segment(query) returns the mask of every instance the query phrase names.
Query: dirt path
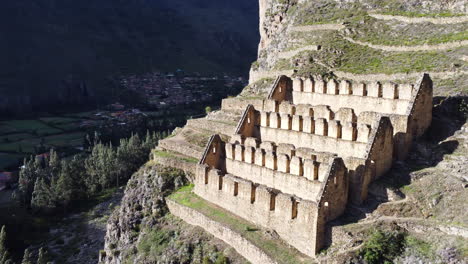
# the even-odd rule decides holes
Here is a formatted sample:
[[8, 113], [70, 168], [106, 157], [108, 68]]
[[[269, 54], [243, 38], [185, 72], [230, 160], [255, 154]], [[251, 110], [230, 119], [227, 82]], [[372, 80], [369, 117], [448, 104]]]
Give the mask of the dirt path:
[[360, 41], [352, 39], [348, 37], [343, 37], [349, 42], [363, 46], [366, 46], [375, 49], [391, 52], [404, 52], [427, 51], [436, 51], [445, 50], [462, 47], [468, 45], [468, 40], [450, 42], [433, 45], [429, 45], [425, 44], [424, 45], [404, 46], [395, 46], [377, 45], [367, 42]]
[[413, 17], [399, 16], [391, 15], [373, 14], [369, 14], [369, 16], [382, 20], [395, 20], [407, 23], [422, 23], [443, 24], [456, 24], [461, 23], [468, 22], [468, 16], [446, 17], [435, 18], [427, 17]]
[[340, 30], [345, 28], [345, 26], [341, 24], [318, 24], [316, 25], [295, 26], [293, 27], [291, 29], [292, 32], [305, 32], [323, 30]]

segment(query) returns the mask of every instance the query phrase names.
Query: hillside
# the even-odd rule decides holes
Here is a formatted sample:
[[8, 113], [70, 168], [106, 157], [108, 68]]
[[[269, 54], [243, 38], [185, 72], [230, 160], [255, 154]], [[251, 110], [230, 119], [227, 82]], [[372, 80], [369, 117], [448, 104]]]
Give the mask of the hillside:
[[46, 1], [22, 0], [2, 2], [0, 10], [0, 54], [2, 58], [0, 64], [0, 111], [10, 110], [17, 113], [34, 109], [43, 110], [76, 105], [94, 105], [110, 99], [113, 78], [126, 74], [143, 73], [155, 70], [162, 71], [173, 71], [181, 69], [187, 72], [218, 73], [229, 73], [241, 76], [247, 74], [247, 66], [255, 57], [258, 32], [257, 3], [250, 1], [212, 1], [208, 0], [188, 1], [109, 1]]
[[[176, 202], [191, 209], [191, 216], [203, 215], [211, 220], [189, 220], [213, 233], [222, 231], [240, 248], [259, 257], [266, 256], [275, 263], [364, 263], [363, 256], [374, 256], [386, 250], [386, 260], [398, 263], [465, 263], [468, 259], [468, 216], [465, 209], [467, 194], [468, 120], [468, 88], [467, 75], [468, 38], [467, 33], [468, 19], [465, 1], [332, 1], [260, 0], [260, 40], [258, 57], [250, 69], [250, 83], [238, 97], [223, 99], [222, 109], [199, 119], [189, 120], [185, 127], [176, 129], [172, 136], [162, 141], [153, 153], [153, 163], [179, 168], [184, 171], [188, 180], [193, 180], [195, 165], [202, 156], [210, 136], [217, 132], [225, 140], [235, 131], [244, 109], [249, 104], [261, 107], [276, 78], [281, 74], [306, 78], [349, 80], [354, 82], [371, 81], [391, 81], [398, 84], [415, 81], [427, 72], [434, 82], [433, 120], [431, 126], [425, 134], [414, 142], [407, 160], [395, 162], [390, 172], [369, 186], [369, 197], [361, 206], [348, 206], [346, 213], [328, 226], [327, 234], [330, 238], [327, 247], [313, 259], [304, 258], [299, 252], [292, 257], [290, 248], [270, 241], [278, 240], [274, 233], [241, 221], [217, 207], [197, 200], [186, 188], [170, 196], [168, 204], [172, 208]], [[102, 262], [115, 264], [117, 259], [131, 260], [144, 257], [136, 245], [149, 234], [146, 230], [126, 240], [127, 234], [134, 231], [135, 222], [143, 222], [156, 216], [146, 216], [130, 206], [126, 205], [112, 216], [117, 219], [131, 212], [132, 221], [109, 222]], [[141, 203], [135, 194], [128, 185], [127, 196]], [[235, 239], [236, 234], [245, 239], [241, 248]], [[378, 259], [374, 263], [383, 263]]]

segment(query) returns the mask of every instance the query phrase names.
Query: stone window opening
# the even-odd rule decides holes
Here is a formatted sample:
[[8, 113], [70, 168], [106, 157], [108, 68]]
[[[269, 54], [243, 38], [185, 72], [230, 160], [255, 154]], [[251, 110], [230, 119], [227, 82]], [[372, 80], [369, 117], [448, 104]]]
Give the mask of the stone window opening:
[[214, 146], [212, 151], [214, 152], [212, 153], [216, 153], [216, 148]]
[[256, 188], [258, 188], [254, 185], [252, 185], [251, 192], [251, 198], [250, 203], [253, 204], [255, 202], [256, 198]]
[[238, 186], [239, 188], [238, 184], [239, 186], [238, 182], [235, 182], [234, 185], [234, 196], [238, 196], [238, 188], [239, 190]]
[[300, 203], [295, 200], [293, 200], [292, 203], [292, 215], [291, 219], [296, 219], [298, 214], [298, 204]]
[[251, 122], [250, 117], [247, 118], [247, 123], [250, 124]]
[[221, 175], [219, 178], [219, 184], [218, 189], [221, 190], [222, 190], [223, 182], [223, 178]]
[[270, 193], [270, 211], [274, 211], [275, 210], [276, 202], [276, 194], [272, 193]]
[[324, 204], [325, 207], [328, 207], [329, 205], [328, 201], [327, 203], [326, 201]]
[[337, 177], [335, 175], [334, 180], [334, 185], [337, 185]]
[[205, 175], [205, 180], [204, 178], [205, 184], [208, 184], [208, 172], [206, 172]]

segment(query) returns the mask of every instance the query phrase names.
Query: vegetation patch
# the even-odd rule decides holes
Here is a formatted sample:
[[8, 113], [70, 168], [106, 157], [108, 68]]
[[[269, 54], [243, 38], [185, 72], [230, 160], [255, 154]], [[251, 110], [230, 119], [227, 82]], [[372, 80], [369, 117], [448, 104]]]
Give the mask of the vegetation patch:
[[379, 20], [369, 16], [365, 16], [364, 18], [358, 21], [353, 21], [348, 24], [347, 28], [351, 29], [349, 36], [350, 37], [356, 40], [367, 42], [378, 45], [403, 46], [410, 46], [427, 44], [432, 45], [451, 42], [466, 40], [468, 39], [468, 31], [465, 29], [468, 27], [468, 23], [463, 23], [451, 25], [435, 25], [431, 23], [415, 24], [406, 24], [401, 22], [387, 21]]
[[367, 14], [367, 13], [360, 3], [349, 3], [341, 4], [336, 2], [328, 1], [303, 1], [305, 2], [297, 6], [297, 11], [298, 9], [297, 15], [295, 18], [295, 25], [306, 25], [321, 24], [332, 23], [357, 20], [361, 18]]
[[371, 235], [369, 239], [364, 243], [363, 248], [359, 251], [359, 255], [369, 264], [379, 264], [383, 263], [387, 264], [393, 263], [393, 259], [398, 256], [403, 252], [405, 245], [405, 234], [400, 232], [386, 232], [379, 230], [375, 230]]
[[178, 159], [186, 162], [193, 163], [198, 163], [198, 159], [191, 157], [179, 155], [175, 154], [171, 152], [158, 150], [154, 150], [152, 151], [153, 155], [163, 158], [169, 158]]

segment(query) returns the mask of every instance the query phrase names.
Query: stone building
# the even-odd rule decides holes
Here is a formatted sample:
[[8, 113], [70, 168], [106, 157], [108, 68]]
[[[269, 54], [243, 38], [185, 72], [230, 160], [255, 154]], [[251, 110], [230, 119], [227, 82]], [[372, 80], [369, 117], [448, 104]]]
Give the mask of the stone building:
[[426, 73], [416, 84], [375, 83], [358, 83], [345, 80], [324, 80], [320, 78], [292, 78], [284, 75], [277, 78], [267, 98], [260, 103], [247, 106], [235, 132], [228, 141], [223, 141], [219, 135], [212, 136], [196, 169], [194, 190], [197, 195], [231, 212], [256, 224], [276, 231], [283, 240], [308, 256], [314, 256], [325, 244], [325, 224], [341, 215], [349, 203], [361, 203], [367, 196], [368, 185], [389, 170], [394, 160], [404, 159], [408, 152], [413, 138], [421, 136], [431, 123], [432, 111], [432, 81]]

